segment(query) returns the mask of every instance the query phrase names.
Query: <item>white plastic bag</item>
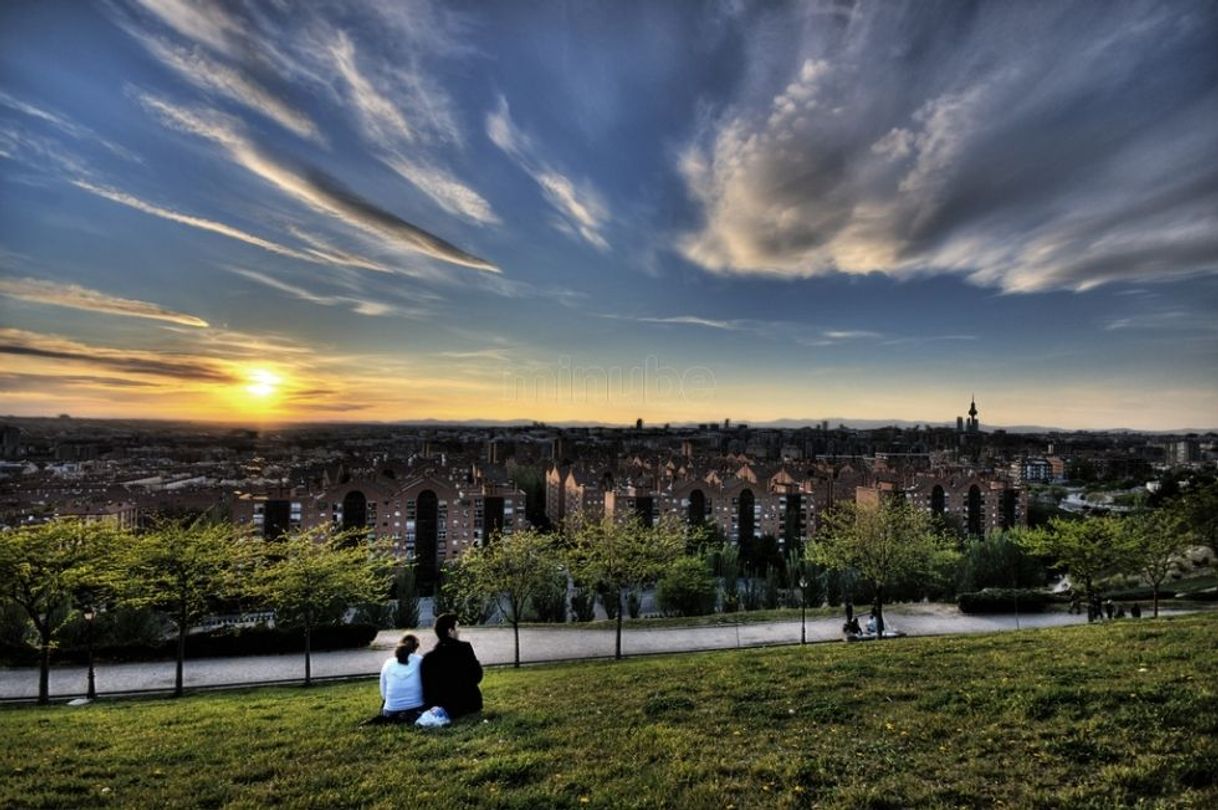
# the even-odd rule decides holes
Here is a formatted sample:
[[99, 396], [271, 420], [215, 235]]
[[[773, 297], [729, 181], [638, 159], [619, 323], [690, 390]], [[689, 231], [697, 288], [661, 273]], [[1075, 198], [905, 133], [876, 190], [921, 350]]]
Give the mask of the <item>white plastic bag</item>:
[[442, 727], [450, 724], [451, 720], [446, 711], [441, 706], [434, 706], [421, 714], [416, 721], [416, 726], [428, 728], [435, 727]]

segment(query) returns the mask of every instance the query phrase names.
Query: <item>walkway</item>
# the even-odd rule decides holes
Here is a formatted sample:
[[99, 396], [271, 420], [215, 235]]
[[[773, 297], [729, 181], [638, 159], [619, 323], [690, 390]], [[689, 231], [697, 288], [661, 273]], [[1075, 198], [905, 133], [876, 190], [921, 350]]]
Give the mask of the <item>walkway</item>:
[[[799, 643], [801, 626], [798, 619], [777, 622], [685, 627], [624, 629], [622, 643], [625, 656], [792, 644]], [[184, 675], [186, 688], [213, 687], [303, 680], [303, 654], [186, 660]], [[520, 638], [523, 663], [612, 657], [614, 648], [613, 629], [588, 629], [569, 624], [521, 629]], [[889, 626], [912, 636], [977, 633], [1016, 630], [1015, 615], [967, 616], [946, 605], [899, 605], [885, 611]], [[371, 647], [355, 650], [313, 653], [312, 664], [314, 678], [374, 676], [402, 632], [382, 631]], [[174, 678], [174, 661], [100, 665], [95, 669], [98, 694], [171, 690]], [[514, 653], [510, 627], [462, 627], [461, 638], [471, 642], [484, 665], [510, 664]], [[0, 699], [8, 700], [37, 697], [37, 668], [0, 669]], [[52, 698], [78, 697], [84, 693], [86, 673], [82, 666], [52, 667], [50, 683]], [[1019, 616], [1019, 626], [1024, 629], [1084, 623], [1086, 617], [1060, 613]], [[808, 642], [840, 641], [841, 618], [807, 620]], [[426, 651], [435, 639], [427, 629], [414, 631], [422, 640]]]

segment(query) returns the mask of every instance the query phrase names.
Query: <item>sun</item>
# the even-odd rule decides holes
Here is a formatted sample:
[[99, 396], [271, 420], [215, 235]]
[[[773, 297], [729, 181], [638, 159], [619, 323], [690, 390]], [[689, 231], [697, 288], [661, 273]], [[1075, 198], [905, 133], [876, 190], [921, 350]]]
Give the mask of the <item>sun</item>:
[[282, 378], [273, 372], [264, 368], [252, 368], [247, 373], [248, 383], [245, 387], [245, 391], [254, 398], [264, 400], [271, 398], [276, 392], [282, 382]]

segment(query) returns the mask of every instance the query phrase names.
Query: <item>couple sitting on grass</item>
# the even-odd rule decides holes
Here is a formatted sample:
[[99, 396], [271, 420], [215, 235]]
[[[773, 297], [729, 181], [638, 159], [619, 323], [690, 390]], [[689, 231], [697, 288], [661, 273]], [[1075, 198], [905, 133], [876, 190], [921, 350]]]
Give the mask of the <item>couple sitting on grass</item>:
[[458, 640], [459, 625], [455, 614], [445, 613], [436, 618], [434, 628], [438, 640], [434, 648], [425, 655], [418, 655], [419, 639], [411, 634], [406, 635], [395, 649], [394, 656], [385, 662], [380, 675], [380, 693], [384, 702], [381, 714], [374, 720], [381, 723], [390, 722], [414, 723], [426, 712], [439, 707], [453, 720], [464, 715], [482, 711], [482, 696], [477, 684], [482, 680], [482, 668], [469, 643]]

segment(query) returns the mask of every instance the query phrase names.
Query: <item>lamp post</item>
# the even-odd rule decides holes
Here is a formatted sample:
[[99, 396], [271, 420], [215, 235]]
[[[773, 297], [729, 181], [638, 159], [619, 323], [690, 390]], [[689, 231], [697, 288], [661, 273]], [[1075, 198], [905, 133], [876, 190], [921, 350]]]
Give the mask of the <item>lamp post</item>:
[[91, 701], [96, 699], [94, 660], [94, 622], [96, 615], [95, 607], [89, 606], [83, 612], [83, 617], [86, 623], [87, 631], [87, 687], [86, 698]]
[[801, 593], [801, 645], [806, 644], [806, 594], [807, 580], [805, 575], [801, 575], [799, 581], [799, 585]]

